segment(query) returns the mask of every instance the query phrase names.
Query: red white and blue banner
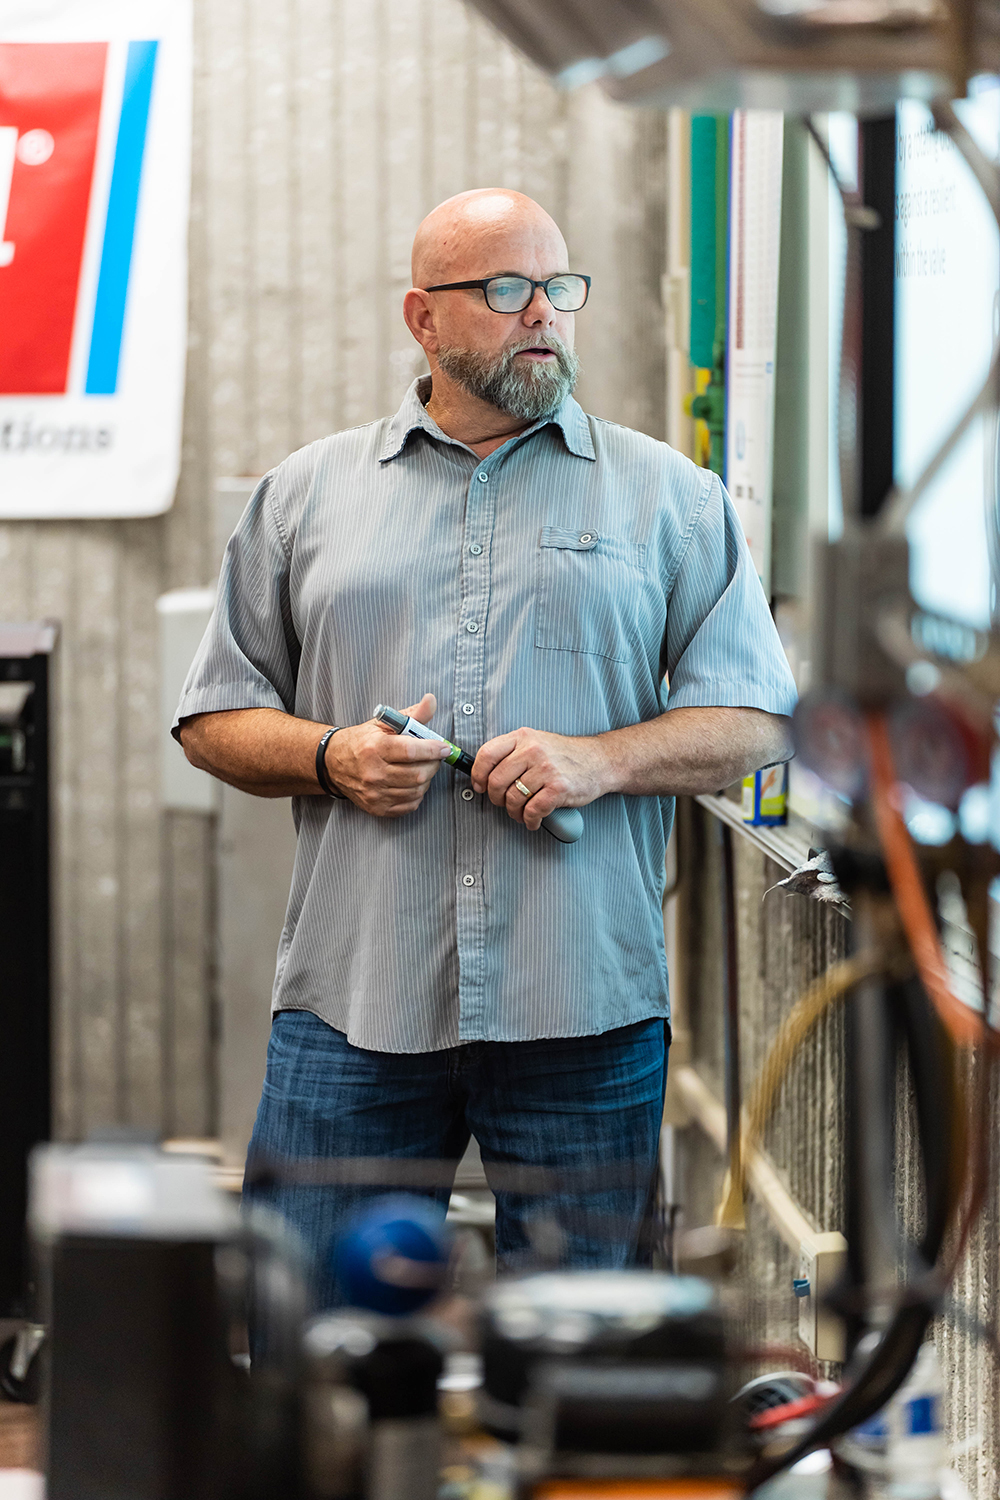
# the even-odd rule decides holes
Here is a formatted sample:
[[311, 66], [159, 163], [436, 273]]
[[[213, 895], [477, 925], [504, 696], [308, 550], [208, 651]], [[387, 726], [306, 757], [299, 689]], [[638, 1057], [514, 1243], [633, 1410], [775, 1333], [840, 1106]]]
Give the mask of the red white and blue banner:
[[145, 516], [163, 512], [172, 504], [179, 469], [187, 322], [187, 228], [190, 170], [191, 64], [191, 0], [0, 0], [0, 518], [61, 518]]

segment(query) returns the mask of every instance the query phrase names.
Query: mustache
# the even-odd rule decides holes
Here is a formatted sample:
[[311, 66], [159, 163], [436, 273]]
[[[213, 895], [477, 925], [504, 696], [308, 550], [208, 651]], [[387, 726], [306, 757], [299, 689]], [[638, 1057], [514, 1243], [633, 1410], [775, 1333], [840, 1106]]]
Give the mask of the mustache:
[[549, 335], [540, 337], [523, 339], [513, 344], [506, 346], [502, 352], [505, 358], [512, 358], [518, 353], [531, 349], [548, 349], [561, 358], [569, 355], [568, 346], [556, 335]]

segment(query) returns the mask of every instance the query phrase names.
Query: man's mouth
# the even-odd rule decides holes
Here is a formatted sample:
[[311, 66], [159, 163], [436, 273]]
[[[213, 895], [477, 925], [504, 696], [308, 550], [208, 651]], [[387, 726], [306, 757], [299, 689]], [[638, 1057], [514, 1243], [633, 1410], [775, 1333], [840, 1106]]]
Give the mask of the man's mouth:
[[557, 358], [555, 351], [547, 346], [533, 346], [517, 351], [517, 355], [522, 355], [533, 360], [553, 360]]

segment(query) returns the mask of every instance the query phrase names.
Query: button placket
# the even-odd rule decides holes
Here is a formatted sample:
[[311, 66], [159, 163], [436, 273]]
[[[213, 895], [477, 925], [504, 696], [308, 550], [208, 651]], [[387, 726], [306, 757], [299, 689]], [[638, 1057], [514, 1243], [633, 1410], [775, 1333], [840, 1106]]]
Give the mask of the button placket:
[[[470, 721], [466, 747], [474, 753], [484, 733], [480, 720], [485, 670], [485, 639], [490, 597], [490, 543], [494, 517], [495, 474], [480, 467], [473, 472], [467, 487], [462, 555], [461, 619], [456, 635], [456, 671], [454, 689], [455, 713]], [[462, 776], [455, 789], [461, 805], [456, 815], [457, 932], [459, 964], [459, 1039], [478, 1033], [482, 1026], [485, 925], [485, 898], [482, 845], [484, 821], [477, 813], [479, 800]], [[462, 738], [456, 725], [456, 737]]]

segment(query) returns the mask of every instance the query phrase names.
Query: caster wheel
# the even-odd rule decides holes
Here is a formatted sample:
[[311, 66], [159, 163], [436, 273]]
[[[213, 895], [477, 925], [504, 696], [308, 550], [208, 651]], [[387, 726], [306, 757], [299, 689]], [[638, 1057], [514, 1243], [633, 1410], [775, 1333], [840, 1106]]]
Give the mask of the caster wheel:
[[40, 1370], [37, 1356], [43, 1339], [26, 1330], [22, 1334], [8, 1339], [0, 1348], [0, 1392], [8, 1401], [32, 1405], [38, 1402], [40, 1391]]

